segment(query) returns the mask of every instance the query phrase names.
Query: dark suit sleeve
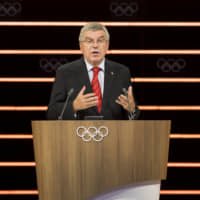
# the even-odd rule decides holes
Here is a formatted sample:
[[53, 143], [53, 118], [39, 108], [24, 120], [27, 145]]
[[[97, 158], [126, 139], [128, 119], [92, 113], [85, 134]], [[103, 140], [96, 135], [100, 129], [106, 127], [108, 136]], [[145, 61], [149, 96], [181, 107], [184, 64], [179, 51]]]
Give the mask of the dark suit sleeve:
[[[140, 113], [141, 112], [138, 107], [137, 100], [135, 95], [134, 88], [132, 85], [131, 80], [131, 76], [130, 72], [128, 68], [125, 69], [127, 69], [126, 74], [127, 79], [126, 79], [128, 83], [125, 84], [127, 84], [127, 88], [126, 88], [127, 90], [129, 86], [132, 86], [133, 92], [132, 90], [133, 94], [133, 95], [135, 103], [135, 110], [132, 114], [133, 116], [133, 120], [135, 120], [139, 119]], [[129, 115], [130, 115], [127, 111], [127, 113], [129, 119]]]
[[[66, 78], [64, 75], [64, 71], [62, 68], [57, 70], [56, 77], [53, 87], [50, 99], [49, 106], [48, 104], [47, 119], [50, 120], [57, 120], [62, 111], [65, 101], [67, 97], [68, 90], [66, 87], [66, 83], [65, 85]], [[72, 100], [69, 100], [68, 104], [63, 115], [63, 119], [71, 120], [75, 119], [72, 104]]]

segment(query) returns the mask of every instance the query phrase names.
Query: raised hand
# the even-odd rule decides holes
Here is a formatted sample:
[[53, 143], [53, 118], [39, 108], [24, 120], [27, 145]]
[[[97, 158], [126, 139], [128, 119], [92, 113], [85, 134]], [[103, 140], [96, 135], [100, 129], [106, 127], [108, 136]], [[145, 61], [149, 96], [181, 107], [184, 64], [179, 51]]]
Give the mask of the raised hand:
[[80, 91], [75, 99], [72, 104], [73, 106], [74, 112], [76, 112], [80, 110], [86, 109], [97, 105], [98, 101], [98, 97], [96, 97], [94, 93], [92, 93], [84, 94], [84, 93], [86, 89], [86, 88], [84, 85], [83, 87]]
[[134, 112], [135, 110], [135, 103], [132, 91], [132, 86], [129, 86], [128, 91], [128, 96], [130, 107], [129, 109], [127, 97], [125, 95], [121, 94], [116, 101], [116, 103], [120, 104], [124, 109], [130, 112]]

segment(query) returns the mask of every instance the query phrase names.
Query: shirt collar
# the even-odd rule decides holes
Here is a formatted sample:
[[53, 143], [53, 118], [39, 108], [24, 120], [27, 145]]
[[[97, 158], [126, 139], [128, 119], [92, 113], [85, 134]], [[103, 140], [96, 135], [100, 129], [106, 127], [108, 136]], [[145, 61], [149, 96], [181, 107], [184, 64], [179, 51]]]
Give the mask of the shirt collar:
[[[92, 71], [93, 65], [92, 65], [85, 60], [87, 59], [84, 59], [84, 60], [86, 64], [87, 69], [88, 73], [90, 71]], [[99, 69], [100, 67], [103, 72], [105, 69], [105, 57], [102, 62], [98, 65]]]

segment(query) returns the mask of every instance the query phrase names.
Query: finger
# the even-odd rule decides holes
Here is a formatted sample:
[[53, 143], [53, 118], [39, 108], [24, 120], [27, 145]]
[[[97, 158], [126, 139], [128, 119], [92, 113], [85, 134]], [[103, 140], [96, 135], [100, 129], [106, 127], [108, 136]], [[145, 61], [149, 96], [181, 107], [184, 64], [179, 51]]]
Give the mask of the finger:
[[124, 105], [128, 105], [128, 100], [126, 96], [122, 95], [121, 94], [118, 98], [119, 101]]
[[120, 105], [122, 105], [122, 103], [118, 100], [116, 100], [114, 101]]
[[84, 98], [95, 97], [95, 94], [93, 93], [88, 93], [84, 95], [83, 94]]
[[123, 95], [120, 95], [118, 98], [123, 101], [126, 101], [127, 103], [127, 97]]
[[78, 95], [83, 95], [86, 89], [86, 88], [85, 84], [80, 91]]
[[132, 87], [133, 86], [129, 86], [128, 91], [128, 96], [132, 96], [131, 97], [133, 96]]
[[116, 100], [116, 104], [117, 103], [124, 107], [125, 108], [129, 107], [127, 106], [129, 105], [125, 102], [118, 100]]
[[86, 98], [84, 100], [86, 103], [96, 101], [98, 101], [98, 97], [94, 96], [96, 97], [92, 97]]
[[98, 104], [98, 101], [91, 101], [93, 102], [89, 102], [86, 104], [87, 108], [95, 106]]
[[132, 86], [129, 86], [128, 91], [128, 96], [129, 102], [133, 102], [134, 103], [135, 102], [133, 94]]
[[120, 95], [118, 99], [121, 103], [123, 106], [128, 106], [128, 102], [127, 97]]

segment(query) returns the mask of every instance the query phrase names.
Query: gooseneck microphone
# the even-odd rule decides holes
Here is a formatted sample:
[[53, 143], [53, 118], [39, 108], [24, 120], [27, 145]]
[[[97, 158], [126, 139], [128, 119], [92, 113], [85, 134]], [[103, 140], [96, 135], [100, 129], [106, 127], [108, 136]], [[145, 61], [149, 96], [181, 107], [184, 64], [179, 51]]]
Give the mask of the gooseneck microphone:
[[126, 88], [122, 88], [122, 90], [125, 95], [127, 99], [128, 104], [128, 108], [129, 112], [128, 110], [130, 116], [129, 119], [130, 120], [134, 119], [134, 112], [131, 112], [131, 109], [129, 100], [128, 95], [128, 90], [127, 92]]
[[67, 96], [66, 100], [62, 109], [62, 111], [58, 118], [58, 120], [63, 120], [63, 115], [66, 108], [69, 100], [71, 96], [74, 91], [74, 90], [75, 89], [71, 88], [68, 93]]

